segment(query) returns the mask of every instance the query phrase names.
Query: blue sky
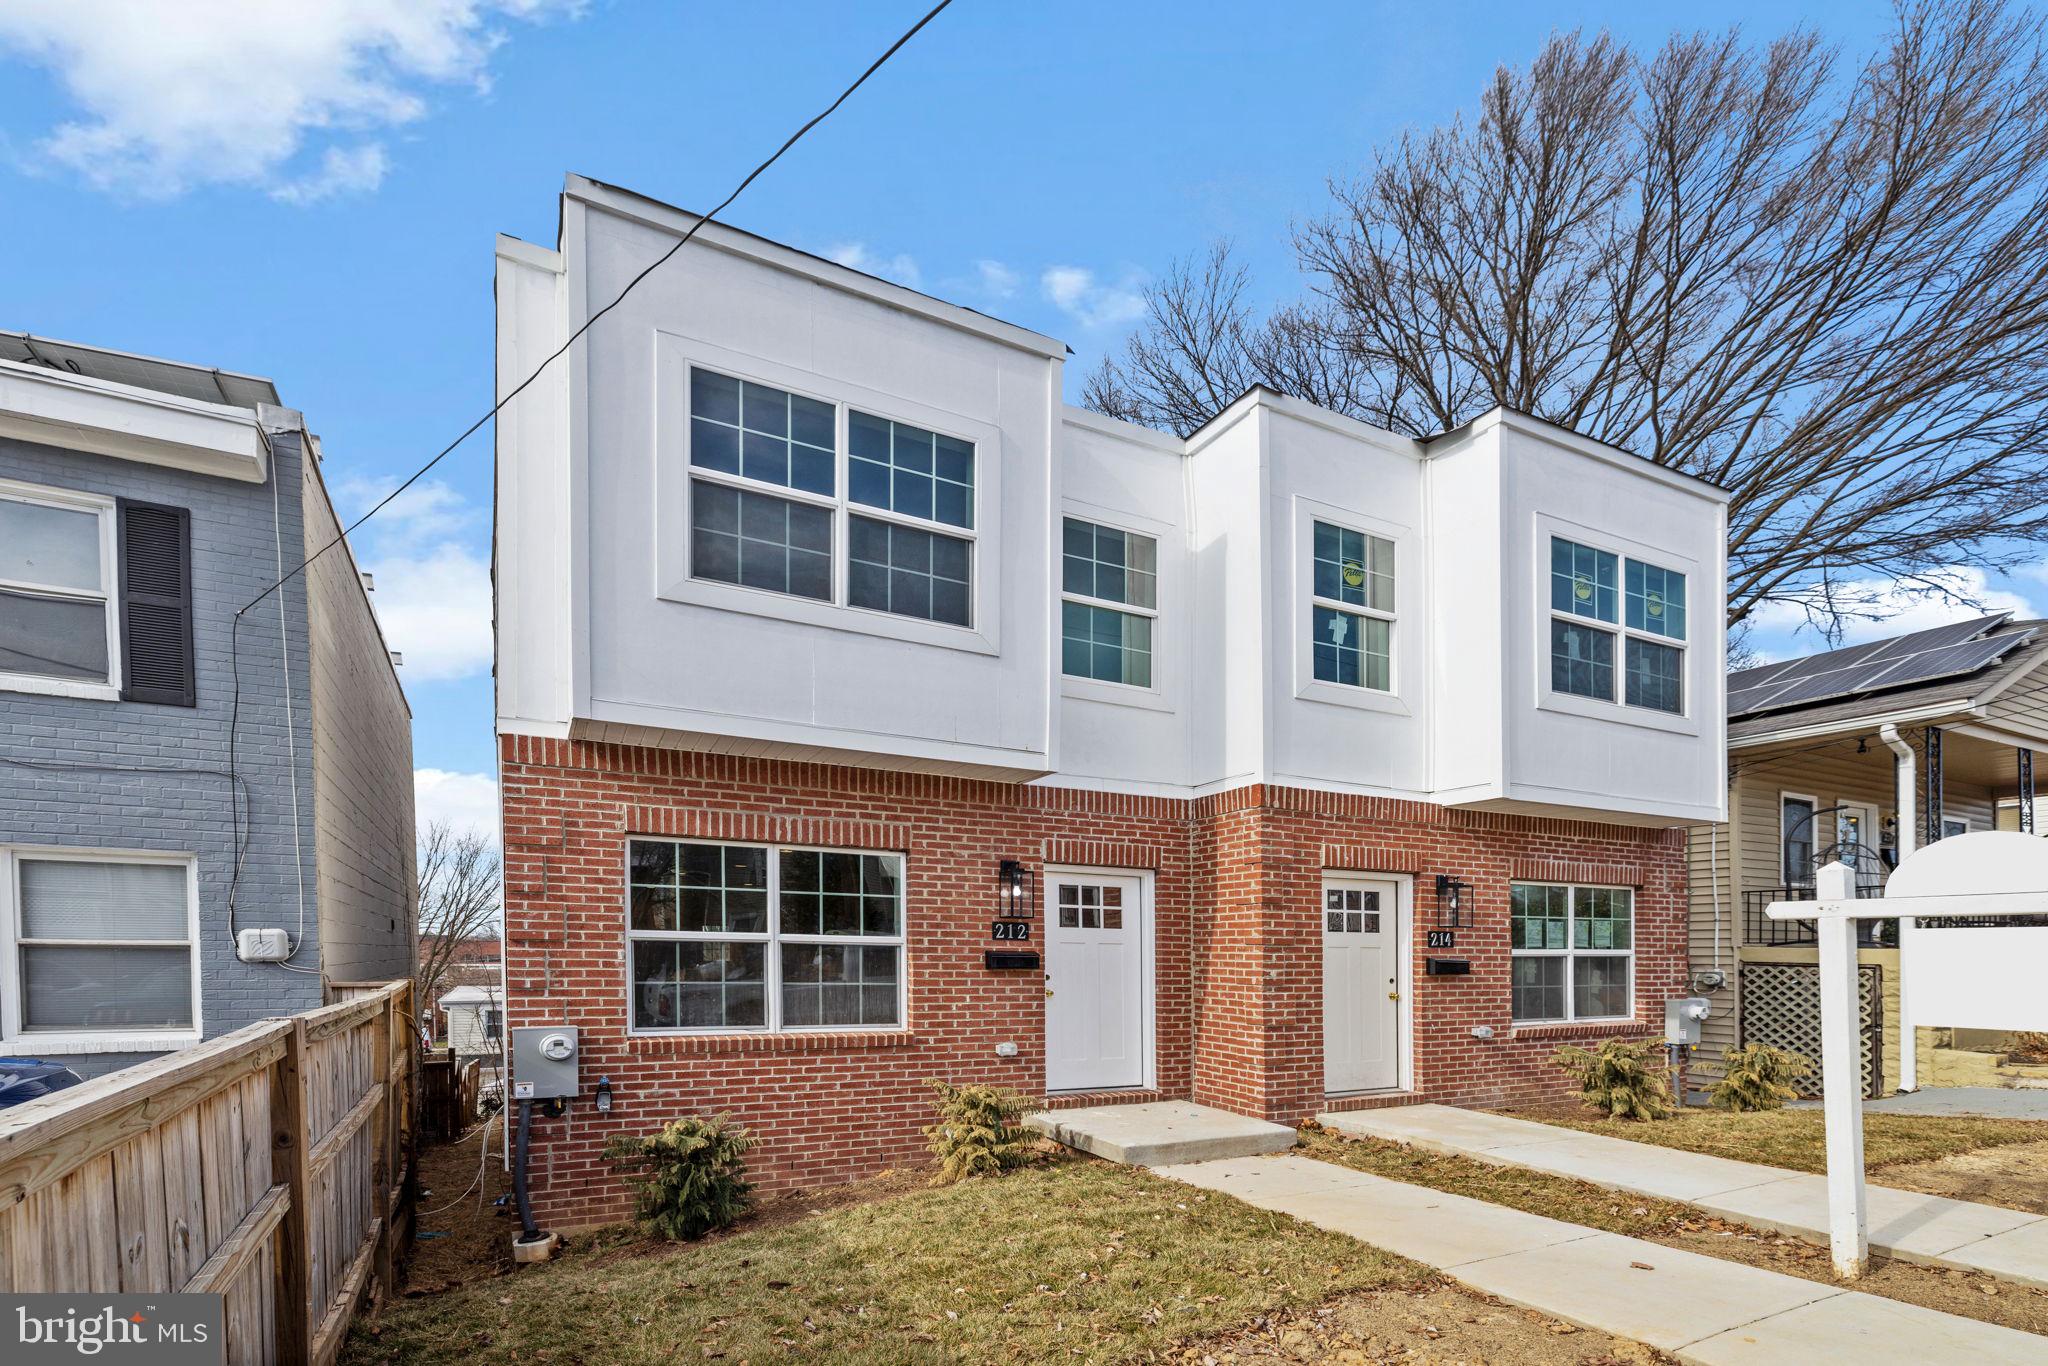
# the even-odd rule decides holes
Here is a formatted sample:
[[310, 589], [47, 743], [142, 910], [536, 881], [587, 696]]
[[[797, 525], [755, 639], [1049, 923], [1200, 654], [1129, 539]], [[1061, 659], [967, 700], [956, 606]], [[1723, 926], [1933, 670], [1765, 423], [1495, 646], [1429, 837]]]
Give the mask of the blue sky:
[[[11, 249], [0, 272], [0, 326], [268, 375], [324, 439], [328, 476], [348, 511], [367, 506], [492, 402], [492, 234], [553, 244], [562, 174], [574, 170], [692, 208], [710, 205], [922, 12], [912, 3], [671, 4], [548, 0], [183, 0], [0, 0], [0, 191]], [[1496, 63], [1524, 64], [1552, 28], [1604, 28], [1648, 46], [1676, 28], [1739, 26], [1759, 38], [1786, 27], [1785, 6], [1761, 3], [1500, 3], [1228, 5], [1201, 0], [1029, 4], [961, 0], [726, 214], [730, 222], [1063, 337], [1076, 349], [1069, 389], [1130, 329], [1146, 281], [1219, 236], [1235, 238], [1269, 298], [1292, 292], [1289, 221], [1317, 211], [1327, 175], [1355, 170], [1377, 143], [1466, 109]], [[487, 563], [491, 449], [487, 430], [357, 538], [414, 704], [423, 811], [486, 824], [493, 814]], [[1804, 18], [1853, 54], [1867, 49], [1890, 22], [1888, 3], [1804, 4]], [[2048, 601], [2048, 582], [2027, 575], [1986, 584], [1993, 606]], [[1758, 642], [1782, 653], [1798, 648], [1778, 622]]]

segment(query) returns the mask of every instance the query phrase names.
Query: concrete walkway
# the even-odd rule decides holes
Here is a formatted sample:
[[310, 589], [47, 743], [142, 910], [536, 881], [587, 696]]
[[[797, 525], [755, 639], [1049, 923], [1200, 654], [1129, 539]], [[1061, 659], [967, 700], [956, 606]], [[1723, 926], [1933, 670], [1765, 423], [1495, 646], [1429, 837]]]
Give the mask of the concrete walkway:
[[[1828, 1242], [1826, 1178], [1502, 1116], [1432, 1104], [1371, 1111], [1318, 1115], [1324, 1126], [1351, 1135], [1379, 1138], [1432, 1151], [1583, 1180], [1611, 1189], [1687, 1203], [1753, 1227]], [[1979, 1271], [2025, 1285], [2048, 1288], [2048, 1217], [1870, 1184], [1867, 1189], [1871, 1250], [1912, 1262]], [[2036, 1360], [2048, 1360], [2047, 1345]]]
[[2048, 1360], [2047, 1338], [1555, 1220], [1286, 1154], [1158, 1168], [1157, 1174], [1244, 1200], [1439, 1268], [1476, 1291], [1591, 1329], [1639, 1341], [1701, 1366], [1798, 1366], [1838, 1362], [1866, 1366], [1926, 1366], [1929, 1362], [1968, 1361], [1974, 1366], [2016, 1366]]
[[1960, 1116], [2039, 1121], [2048, 1121], [2048, 1089], [1983, 1087], [1938, 1087], [1903, 1093], [1864, 1103], [1865, 1113], [1947, 1116]]

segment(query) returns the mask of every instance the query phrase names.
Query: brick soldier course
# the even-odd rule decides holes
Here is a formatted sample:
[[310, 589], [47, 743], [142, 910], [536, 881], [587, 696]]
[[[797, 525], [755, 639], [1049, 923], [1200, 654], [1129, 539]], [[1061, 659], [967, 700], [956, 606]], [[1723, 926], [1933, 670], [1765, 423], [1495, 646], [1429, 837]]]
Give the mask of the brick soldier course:
[[[623, 1217], [628, 1193], [599, 1157], [610, 1135], [647, 1132], [680, 1115], [726, 1113], [761, 1136], [751, 1167], [764, 1190], [841, 1181], [919, 1159], [931, 1108], [924, 1080], [991, 1081], [1042, 1095], [1044, 983], [1039, 971], [989, 971], [984, 965], [999, 861], [1151, 871], [1154, 876], [1156, 1090], [1060, 1097], [1057, 1103], [1184, 1098], [1289, 1124], [1320, 1109], [1384, 1103], [1385, 1096], [1326, 1102], [1323, 1087], [1321, 880], [1326, 870], [1414, 874], [1411, 934], [1415, 1097], [1470, 1106], [1531, 1102], [1567, 1093], [1570, 1083], [1548, 1060], [1561, 1040], [1651, 1032], [1650, 1012], [1684, 985], [1686, 915], [1682, 831], [1454, 810], [1427, 803], [1259, 785], [1186, 800], [511, 735], [501, 737], [509, 1025], [569, 1022], [580, 1027], [584, 1077], [608, 1076], [615, 1092], [609, 1117], [580, 1102], [559, 1119], [535, 1118], [534, 1199], [542, 1218], [567, 1228]], [[901, 1031], [628, 1036], [625, 842], [635, 835], [900, 851], [904, 857], [908, 1015]], [[1517, 880], [1634, 887], [1634, 1020], [1580, 1025], [1510, 1024], [1508, 887]], [[1458, 930], [1456, 954], [1472, 962], [1469, 976], [1431, 978], [1421, 974], [1439, 872], [1471, 884], [1472, 923]], [[1017, 1044], [1016, 1058], [996, 1057], [1001, 1042]]]

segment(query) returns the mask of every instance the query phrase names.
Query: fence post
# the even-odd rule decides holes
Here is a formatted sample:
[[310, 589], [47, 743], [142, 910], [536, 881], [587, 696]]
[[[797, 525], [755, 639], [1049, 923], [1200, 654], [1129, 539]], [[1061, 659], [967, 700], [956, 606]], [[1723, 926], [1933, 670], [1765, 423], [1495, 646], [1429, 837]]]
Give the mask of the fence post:
[[392, 1006], [396, 994], [387, 990], [382, 1008], [371, 1019], [374, 1082], [382, 1086], [382, 1096], [374, 1119], [373, 1156], [373, 1211], [380, 1224], [373, 1271], [379, 1304], [388, 1304], [394, 1296], [393, 1269], [394, 1234], [391, 1223], [394, 1154], [392, 1118], [396, 1110], [396, 1079], [393, 1066]]
[[310, 1303], [310, 1193], [309, 1166], [310, 1143], [303, 1063], [307, 1043], [303, 1018], [297, 1018], [284, 1040], [285, 1049], [273, 1072], [273, 1180], [280, 1163], [290, 1198], [279, 1229], [283, 1245], [275, 1261], [280, 1282], [275, 1302], [279, 1359], [286, 1361], [310, 1361], [314, 1325]]

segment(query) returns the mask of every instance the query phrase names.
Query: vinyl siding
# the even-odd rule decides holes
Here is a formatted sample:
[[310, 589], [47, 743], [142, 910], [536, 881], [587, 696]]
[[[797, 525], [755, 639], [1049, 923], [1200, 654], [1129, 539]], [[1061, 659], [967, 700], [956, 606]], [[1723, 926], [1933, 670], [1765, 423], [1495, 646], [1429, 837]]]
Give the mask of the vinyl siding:
[[[1896, 816], [1894, 757], [1873, 737], [1859, 754], [1855, 737], [1817, 748], [1797, 743], [1775, 751], [1739, 752], [1730, 789], [1730, 823], [1692, 828], [1689, 843], [1692, 876], [1690, 942], [1694, 970], [1718, 966], [1731, 974], [1728, 988], [1710, 995], [1715, 1010], [1703, 1029], [1702, 1059], [1711, 1063], [1740, 1040], [1735, 962], [1815, 962], [1812, 947], [1743, 946], [1743, 893], [1783, 886], [1780, 803], [1786, 793], [1813, 797], [1819, 811], [1814, 838], [1816, 849], [1836, 842], [1836, 821], [1829, 808], [1857, 803], [1875, 808], [1880, 827]], [[1898, 954], [1892, 950], [1864, 950], [1860, 961], [1882, 965], [1885, 1008], [1884, 1070], [1886, 1090], [1895, 1089], [1898, 1078]], [[1990, 788], [1949, 777], [1945, 784], [1945, 813], [1968, 819], [1976, 831], [1993, 827], [1996, 795]], [[1715, 958], [1714, 889], [1719, 884], [1722, 920], [1722, 961]], [[2030, 690], [2037, 704], [2048, 708], [2048, 690]]]

